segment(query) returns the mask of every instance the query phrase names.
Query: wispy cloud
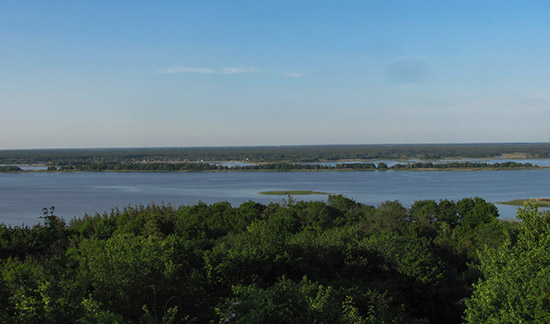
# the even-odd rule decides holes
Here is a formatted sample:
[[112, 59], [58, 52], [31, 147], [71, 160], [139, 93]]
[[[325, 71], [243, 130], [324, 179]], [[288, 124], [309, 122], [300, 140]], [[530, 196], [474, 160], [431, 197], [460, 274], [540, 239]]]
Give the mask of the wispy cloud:
[[396, 84], [422, 84], [428, 82], [430, 78], [430, 72], [428, 64], [424, 60], [408, 59], [402, 59], [391, 62], [387, 68], [388, 73], [391, 81]]
[[226, 67], [221, 70], [221, 73], [226, 74], [237, 74], [253, 72], [256, 69], [251, 68], [239, 67]]
[[188, 74], [192, 73], [199, 74], [213, 74], [215, 70], [208, 68], [199, 68], [180, 66], [175, 66], [160, 71], [161, 73], [166, 74]]
[[[167, 68], [156, 71], [161, 74], [206, 74], [210, 75], [221, 74], [240, 74], [258, 72], [258, 69], [253, 67], [225, 67], [218, 70], [218, 69], [200, 67], [178, 66], [174, 66]], [[300, 78], [305, 76], [305, 72], [282, 72], [284, 73], [276, 72], [267, 73], [270, 74], [279, 74], [285, 77], [290, 78]]]
[[306, 74], [302, 72], [286, 72], [281, 74], [284, 76], [290, 78], [300, 78], [304, 76]]

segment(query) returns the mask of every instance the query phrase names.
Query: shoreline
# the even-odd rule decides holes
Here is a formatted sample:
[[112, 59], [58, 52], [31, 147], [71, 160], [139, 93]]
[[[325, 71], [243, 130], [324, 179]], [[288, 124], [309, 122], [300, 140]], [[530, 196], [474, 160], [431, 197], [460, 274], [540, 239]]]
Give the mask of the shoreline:
[[442, 172], [447, 171], [452, 172], [467, 171], [465, 172], [488, 171], [514, 171], [531, 170], [546, 171], [550, 170], [550, 166], [544, 166], [542, 167], [503, 168], [495, 167], [497, 168], [425, 168], [377, 169], [355, 169], [351, 168], [303, 169], [286, 170], [264, 169], [250, 169], [240, 170], [236, 169], [216, 170], [32, 170], [12, 171], [0, 172], [1, 173], [11, 174], [30, 173], [73, 173], [77, 172], [98, 173], [107, 173], [111, 172], [116, 173], [203, 173], [226, 172], [280, 172], [284, 173], [289, 172], [377, 172], [417, 172], [421, 171], [436, 172]]
[[550, 198], [529, 198], [525, 199], [516, 199], [503, 202], [496, 202], [496, 204], [508, 205], [515, 206], [525, 206], [526, 202], [528, 204], [534, 203], [536, 207], [550, 207]]

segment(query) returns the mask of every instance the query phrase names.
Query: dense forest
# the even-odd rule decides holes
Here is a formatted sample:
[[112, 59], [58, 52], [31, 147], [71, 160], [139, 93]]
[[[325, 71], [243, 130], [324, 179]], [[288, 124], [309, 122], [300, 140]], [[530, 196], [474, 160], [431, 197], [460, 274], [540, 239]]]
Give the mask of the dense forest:
[[377, 207], [361, 204], [342, 196], [329, 196], [328, 201], [295, 201], [291, 196], [281, 202], [264, 205], [251, 201], [235, 207], [225, 202], [184, 206], [158, 205], [136, 206], [101, 214], [89, 215], [66, 222], [55, 214], [55, 208], [45, 209], [41, 223], [34, 226], [0, 226], [0, 321], [6, 323], [460, 323], [491, 323], [544, 322], [550, 318], [549, 275], [550, 217], [529, 206], [518, 213], [521, 222], [500, 221], [496, 206], [479, 198], [468, 198], [457, 201], [417, 201], [408, 210], [396, 201], [387, 201]]
[[269, 163], [238, 166], [232, 166], [220, 165], [209, 163], [79, 163], [63, 165], [58, 166], [61, 171], [67, 170], [84, 171], [164, 171], [168, 172], [175, 171], [283, 171], [303, 171], [352, 170], [403, 170], [426, 169], [446, 170], [451, 169], [508, 169], [529, 168], [536, 167], [529, 163], [506, 162], [500, 163], [454, 162], [437, 164], [435, 163], [419, 163], [397, 164], [389, 166], [385, 163], [381, 162], [377, 165], [370, 163], [355, 163], [330, 165], [316, 164], [280, 163]]
[[[394, 170], [499, 170], [527, 168], [534, 168], [538, 166], [528, 163], [508, 162], [496, 163], [464, 162], [433, 163], [429, 162], [419, 162], [403, 164], [397, 164], [390, 166], [383, 162], [377, 164], [371, 163], [343, 163], [334, 165], [318, 164], [280, 163], [270, 163], [243, 165], [229, 166], [221, 164], [205, 163], [161, 163], [157, 162], [143, 163], [104, 163], [75, 162], [48, 166], [47, 171], [84, 171], [89, 172], [112, 171], [120, 171], [137, 172], [141, 171], [150, 172], [166, 172], [189, 171], [193, 172], [206, 171], [274, 171], [282, 172], [287, 171], [345, 171]], [[17, 166], [0, 166], [0, 172], [22, 172], [24, 170]]]
[[491, 144], [410, 144], [374, 145], [328, 145], [294, 146], [223, 147], [141, 148], [72, 149], [1, 150], [0, 151], [0, 164], [16, 164], [51, 163], [51, 164], [84, 162], [105, 163], [149, 162], [153, 161], [172, 162], [203, 161], [226, 161], [275, 162], [308, 162], [333, 161], [345, 159], [362, 160], [376, 159], [381, 160], [398, 160], [412, 159], [431, 160], [449, 158], [493, 158], [508, 154], [534, 158], [550, 158], [550, 143], [493, 143]]

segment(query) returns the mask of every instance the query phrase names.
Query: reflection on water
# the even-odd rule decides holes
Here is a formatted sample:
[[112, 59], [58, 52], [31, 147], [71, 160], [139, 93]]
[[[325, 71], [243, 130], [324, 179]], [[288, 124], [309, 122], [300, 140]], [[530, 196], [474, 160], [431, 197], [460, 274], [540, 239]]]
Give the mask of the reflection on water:
[[236, 161], [224, 161], [220, 162], [207, 162], [213, 164], [220, 166], [225, 166], [229, 168], [235, 167], [252, 166], [256, 164], [252, 163], [242, 162]]
[[[113, 208], [155, 202], [175, 205], [194, 204], [200, 201], [210, 203], [228, 201], [235, 206], [251, 199], [261, 203], [278, 202], [285, 197], [260, 195], [259, 191], [276, 190], [309, 190], [342, 194], [361, 203], [377, 205], [386, 200], [398, 200], [407, 207], [417, 200], [428, 199], [459, 199], [478, 196], [492, 202], [505, 201], [520, 198], [540, 198], [549, 197], [550, 170], [517, 170], [512, 171], [440, 171], [436, 172], [422, 171], [409, 172], [379, 171], [352, 172], [243, 172], [185, 173], [88, 173], [84, 172], [66, 173], [40, 173], [0, 174], [0, 222], [16, 225], [36, 223], [43, 207], [55, 205], [57, 214], [68, 219], [90, 213], [109, 211]], [[502, 217], [513, 218], [517, 210], [515, 206], [498, 205]], [[325, 195], [297, 196], [296, 199], [317, 200], [327, 199]]]
[[40, 171], [47, 170], [47, 166], [41, 165], [35, 165], [17, 164], [0, 164], [0, 166], [16, 166], [25, 171]]

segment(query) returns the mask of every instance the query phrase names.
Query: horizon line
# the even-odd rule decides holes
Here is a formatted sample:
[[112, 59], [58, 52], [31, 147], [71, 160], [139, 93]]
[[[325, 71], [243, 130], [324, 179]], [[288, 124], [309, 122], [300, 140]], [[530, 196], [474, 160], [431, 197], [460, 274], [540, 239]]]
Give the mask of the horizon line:
[[414, 145], [427, 146], [447, 145], [451, 146], [472, 145], [540, 145], [550, 145], [550, 142], [434, 142], [430, 143], [382, 143], [345, 144], [341, 143], [335, 144], [293, 144], [271, 145], [214, 145], [192, 146], [123, 146], [101, 147], [58, 147], [36, 148], [20, 148], [0, 149], [0, 152], [5, 151], [23, 151], [56, 150], [118, 150], [145, 149], [182, 149], [235, 148], [267, 148], [296, 147], [325, 147], [364, 146], [416, 146]]

